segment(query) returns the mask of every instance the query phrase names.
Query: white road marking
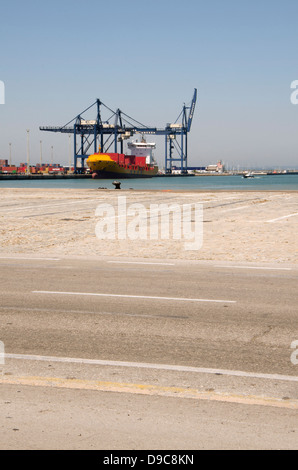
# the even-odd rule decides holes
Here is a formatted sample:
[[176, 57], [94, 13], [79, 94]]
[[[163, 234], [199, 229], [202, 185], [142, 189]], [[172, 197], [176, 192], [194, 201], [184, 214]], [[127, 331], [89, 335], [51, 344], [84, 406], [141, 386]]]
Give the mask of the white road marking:
[[274, 380], [294, 382], [298, 382], [298, 377], [275, 374], [269, 374], [249, 372], [231, 370], [219, 369], [203, 368], [187, 366], [172, 365], [149, 363], [124, 362], [120, 361], [114, 361], [90, 359], [59, 357], [51, 356], [31, 355], [13, 354], [5, 353], [5, 359], [25, 360], [50, 362], [69, 363], [76, 363], [90, 365], [95, 365], [117, 367], [150, 369], [183, 372], [189, 372], [201, 374], [210, 374], [217, 375], [234, 376], [246, 378], [256, 378], [268, 380]]
[[126, 264], [143, 265], [153, 265], [170, 266], [175, 266], [175, 264], [173, 263], [167, 263], [149, 262], [139, 262], [121, 261], [108, 261], [108, 263], [113, 264]]
[[144, 299], [149, 300], [174, 301], [197, 302], [204, 302], [225, 303], [236, 303], [236, 301], [226, 300], [202, 299], [181, 298], [171, 297], [144, 296], [132, 295], [111, 294], [97, 293], [91, 293], [69, 292], [47, 291], [31, 291], [35, 294], [58, 295], [66, 295], [87, 296], [110, 297], [121, 298]]
[[274, 219], [269, 220], [266, 222], [271, 223], [272, 223], [285, 219], [296, 216], [298, 216], [298, 212], [296, 213], [294, 213], [284, 216]]
[[237, 266], [223, 265], [221, 266], [217, 265], [216, 268], [221, 268], [240, 269], [245, 269], [264, 270], [280, 270], [291, 271], [292, 269], [293, 268], [269, 267], [251, 266]]

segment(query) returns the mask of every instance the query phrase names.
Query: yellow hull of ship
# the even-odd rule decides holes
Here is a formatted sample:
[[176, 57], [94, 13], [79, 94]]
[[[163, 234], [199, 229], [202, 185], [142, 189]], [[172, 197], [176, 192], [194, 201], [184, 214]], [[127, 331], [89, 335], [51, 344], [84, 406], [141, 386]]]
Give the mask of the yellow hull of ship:
[[95, 173], [103, 177], [109, 177], [114, 178], [118, 176], [121, 177], [131, 178], [136, 177], [150, 177], [155, 176], [158, 172], [158, 167], [156, 166], [149, 170], [145, 170], [140, 168], [133, 169], [125, 168], [120, 165], [112, 159], [108, 154], [94, 154], [89, 157], [86, 162], [92, 173]]

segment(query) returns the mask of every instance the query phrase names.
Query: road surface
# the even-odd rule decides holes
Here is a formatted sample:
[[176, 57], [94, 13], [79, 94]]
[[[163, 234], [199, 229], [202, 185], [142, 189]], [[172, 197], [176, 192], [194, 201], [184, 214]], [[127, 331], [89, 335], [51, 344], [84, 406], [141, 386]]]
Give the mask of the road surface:
[[242, 264], [106, 258], [51, 258], [23, 257], [1, 257], [0, 262], [1, 282], [0, 337], [5, 349], [1, 376], [0, 429], [0, 449], [296, 449], [298, 445], [297, 411], [298, 407], [298, 381], [293, 342], [298, 340], [297, 292], [298, 270], [296, 266]]

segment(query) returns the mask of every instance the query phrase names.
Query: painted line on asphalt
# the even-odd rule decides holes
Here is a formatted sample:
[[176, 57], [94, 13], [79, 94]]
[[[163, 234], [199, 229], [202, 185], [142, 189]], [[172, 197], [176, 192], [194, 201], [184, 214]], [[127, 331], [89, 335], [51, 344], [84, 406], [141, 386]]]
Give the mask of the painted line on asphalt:
[[25, 360], [46, 362], [69, 363], [73, 363], [89, 365], [94, 365], [127, 368], [135, 368], [159, 370], [190, 373], [218, 375], [269, 380], [293, 382], [298, 382], [298, 376], [288, 376], [284, 375], [259, 373], [221, 369], [203, 368], [188, 366], [173, 365], [150, 363], [142, 363], [132, 362], [116, 361], [93, 359], [75, 358], [51, 356], [31, 355], [15, 354], [5, 353], [5, 359]]
[[263, 270], [279, 270], [290, 271], [293, 269], [291, 268], [287, 268], [273, 267], [269, 267], [251, 266], [239, 266], [221, 265], [217, 265], [216, 268], [221, 268], [240, 269], [244, 269]]
[[225, 300], [203, 299], [181, 298], [175, 297], [165, 297], [151, 296], [129, 295], [114, 294], [100, 293], [91, 293], [69, 292], [47, 291], [31, 291], [35, 294], [54, 295], [84, 296], [103, 297], [123, 298], [132, 299], [154, 300], [165, 301], [172, 301], [195, 302], [201, 302], [224, 303], [231, 303], [235, 305], [236, 301], [230, 300]]
[[106, 263], [113, 264], [125, 264], [142, 265], [152, 265], [169, 266], [175, 266], [175, 263], [171, 263], [153, 262], [139, 262], [121, 261], [109, 261]]
[[69, 389], [121, 393], [151, 396], [156, 396], [185, 399], [203, 400], [248, 405], [266, 406], [296, 410], [298, 409], [298, 400], [284, 400], [272, 397], [263, 397], [251, 395], [250, 396], [244, 395], [218, 393], [214, 392], [201, 392], [196, 389], [177, 387], [170, 387], [147, 384], [120, 383], [91, 380], [69, 379], [54, 377], [25, 376], [19, 377], [8, 376], [10, 377], [0, 377], [0, 383], [8, 385], [18, 385]]

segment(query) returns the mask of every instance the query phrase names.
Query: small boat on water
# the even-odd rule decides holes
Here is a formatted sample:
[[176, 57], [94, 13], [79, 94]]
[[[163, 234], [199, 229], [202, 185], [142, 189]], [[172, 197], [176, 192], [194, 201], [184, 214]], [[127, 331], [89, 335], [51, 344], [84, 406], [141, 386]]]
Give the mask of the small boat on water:
[[243, 178], [247, 179], [250, 178], [254, 178], [254, 174], [250, 172], [245, 173], [243, 174]]

